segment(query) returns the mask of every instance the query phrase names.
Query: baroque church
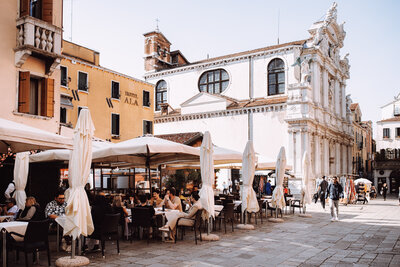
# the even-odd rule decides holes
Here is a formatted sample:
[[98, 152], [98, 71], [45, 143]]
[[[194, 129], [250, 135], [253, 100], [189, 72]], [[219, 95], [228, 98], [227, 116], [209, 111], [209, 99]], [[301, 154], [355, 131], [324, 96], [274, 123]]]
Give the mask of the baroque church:
[[[292, 166], [291, 173], [300, 180], [302, 171], [302, 157], [305, 151], [310, 155], [314, 177], [351, 174], [353, 136], [349, 104], [351, 100], [346, 97], [346, 81], [349, 77], [349, 63], [348, 54], [343, 57], [340, 53], [346, 34], [343, 23], [337, 24], [337, 6], [335, 2], [327, 12], [323, 20], [315, 22], [308, 30], [309, 35], [307, 39], [206, 59], [190, 63], [179, 50], [170, 51], [171, 42], [158, 30], [144, 34], [145, 40], [145, 81], [155, 84], [155, 100], [154, 135], [209, 131], [215, 145], [243, 152], [247, 140], [253, 140], [256, 152], [261, 156], [275, 160], [281, 146], [285, 146], [288, 165]], [[292, 181], [294, 189], [299, 187], [299, 180]]]

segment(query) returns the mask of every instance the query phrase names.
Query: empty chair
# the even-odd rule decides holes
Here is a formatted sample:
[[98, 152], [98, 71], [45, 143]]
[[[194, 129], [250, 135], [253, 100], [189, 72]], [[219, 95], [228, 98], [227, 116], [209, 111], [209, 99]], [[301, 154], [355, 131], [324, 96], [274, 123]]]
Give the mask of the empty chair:
[[232, 233], [234, 230], [234, 203], [226, 203], [219, 217], [220, 221], [220, 229], [221, 227], [221, 221], [225, 222], [224, 223], [225, 234], [227, 232], [226, 228], [226, 224], [229, 222], [231, 222], [232, 228]]
[[[147, 233], [147, 243], [149, 243], [150, 235], [150, 229], [153, 227], [154, 223], [153, 217], [154, 215], [154, 209], [151, 207], [143, 206], [141, 207], [135, 207], [131, 209], [132, 217], [132, 226], [134, 229], [131, 230], [133, 236], [133, 234], [135, 229], [139, 232], [139, 229], [142, 228], [144, 234]], [[131, 237], [131, 243], [132, 241], [132, 236]]]

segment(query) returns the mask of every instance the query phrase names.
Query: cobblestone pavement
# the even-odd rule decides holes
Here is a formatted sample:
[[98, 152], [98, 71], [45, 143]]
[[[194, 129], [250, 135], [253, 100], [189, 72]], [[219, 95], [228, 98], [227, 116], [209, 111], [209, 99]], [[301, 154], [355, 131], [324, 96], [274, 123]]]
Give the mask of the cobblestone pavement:
[[[193, 232], [187, 232], [183, 241], [178, 240], [177, 244], [169, 243], [153, 240], [148, 245], [145, 241], [121, 242], [121, 255], [117, 255], [115, 243], [107, 242], [106, 259], [102, 258], [101, 253], [87, 254], [91, 262], [89, 266], [151, 266], [155, 267], [168, 266], [311, 266], [400, 266], [400, 207], [397, 199], [390, 199], [386, 202], [380, 199], [371, 201], [366, 205], [359, 205], [340, 206], [340, 222], [330, 222], [330, 215], [328, 209], [324, 211], [319, 204], [313, 204], [307, 209], [312, 218], [299, 217], [297, 210], [295, 215], [284, 215], [284, 223], [275, 223], [267, 222], [264, 218], [262, 226], [259, 220], [254, 230], [242, 230], [236, 229], [233, 233], [227, 228], [227, 235], [222, 231], [216, 231], [222, 240], [215, 242], [204, 241], [195, 246]], [[17, 265], [11, 256], [10, 261], [11, 266], [24, 266], [23, 256]], [[52, 252], [52, 264], [59, 257], [67, 254]], [[41, 266], [47, 266], [45, 253], [40, 253]]]

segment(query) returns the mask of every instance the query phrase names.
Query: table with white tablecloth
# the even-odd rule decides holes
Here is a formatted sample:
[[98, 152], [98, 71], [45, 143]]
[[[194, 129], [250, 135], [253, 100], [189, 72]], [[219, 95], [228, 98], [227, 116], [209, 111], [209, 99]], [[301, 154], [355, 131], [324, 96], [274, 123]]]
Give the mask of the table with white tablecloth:
[[[2, 249], [3, 257], [3, 267], [6, 267], [6, 240], [7, 240], [6, 236], [7, 232], [14, 232], [24, 236], [28, 225], [28, 222], [14, 221], [11, 222], [6, 222], [0, 223], [0, 231], [2, 232], [3, 244], [3, 251]], [[17, 241], [23, 241], [23, 238], [15, 235], [11, 236]]]

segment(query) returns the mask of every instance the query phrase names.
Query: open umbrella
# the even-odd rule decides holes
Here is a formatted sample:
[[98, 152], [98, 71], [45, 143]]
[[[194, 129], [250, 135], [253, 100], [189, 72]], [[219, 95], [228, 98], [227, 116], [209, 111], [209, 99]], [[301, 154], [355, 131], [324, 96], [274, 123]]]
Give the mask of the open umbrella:
[[25, 204], [26, 198], [25, 188], [27, 181], [28, 174], [29, 168], [29, 156], [30, 152], [21, 152], [16, 154], [14, 169], [14, 181], [16, 190], [15, 191], [13, 195], [16, 201], [17, 205], [20, 210], [22, 210], [25, 208]]
[[256, 194], [253, 188], [253, 183], [255, 170], [256, 160], [253, 143], [250, 139], [246, 145], [243, 155], [242, 172], [243, 185], [243, 189], [241, 197], [242, 203], [242, 213], [246, 212], [259, 212], [259, 207]]
[[305, 151], [303, 156], [302, 167], [302, 185], [301, 194], [303, 206], [303, 210], [305, 214], [305, 210], [306, 204], [311, 204], [312, 200], [310, 190], [309, 191], [311, 175], [312, 175], [310, 160], [307, 151]]
[[276, 208], [276, 216], [277, 218], [278, 209], [281, 209], [286, 206], [283, 189], [283, 183], [285, 172], [286, 165], [286, 161], [285, 148], [283, 147], [282, 146], [278, 155], [276, 166], [276, 186], [273, 192], [271, 204], [272, 204], [272, 206]]
[[32, 127], [19, 123], [0, 118], [0, 153], [8, 153], [8, 147], [10, 147], [12, 152], [16, 153], [26, 151], [37, 149], [42, 149], [63, 148], [72, 149], [72, 139], [65, 137], [36, 128]]
[[74, 241], [81, 234], [85, 236], [90, 235], [94, 230], [89, 203], [84, 187], [88, 181], [92, 159], [92, 138], [95, 129], [88, 109], [82, 109], [79, 116], [74, 132], [74, 145], [69, 164], [69, 178], [68, 178], [70, 187], [66, 193], [66, 199], [67, 203], [66, 210], [66, 220], [64, 226], [64, 235], [71, 235]]
[[371, 184], [373, 183], [369, 180], [364, 178], [359, 178], [355, 180], [354, 179], [354, 183], [355, 185], [359, 183], [367, 184]]

